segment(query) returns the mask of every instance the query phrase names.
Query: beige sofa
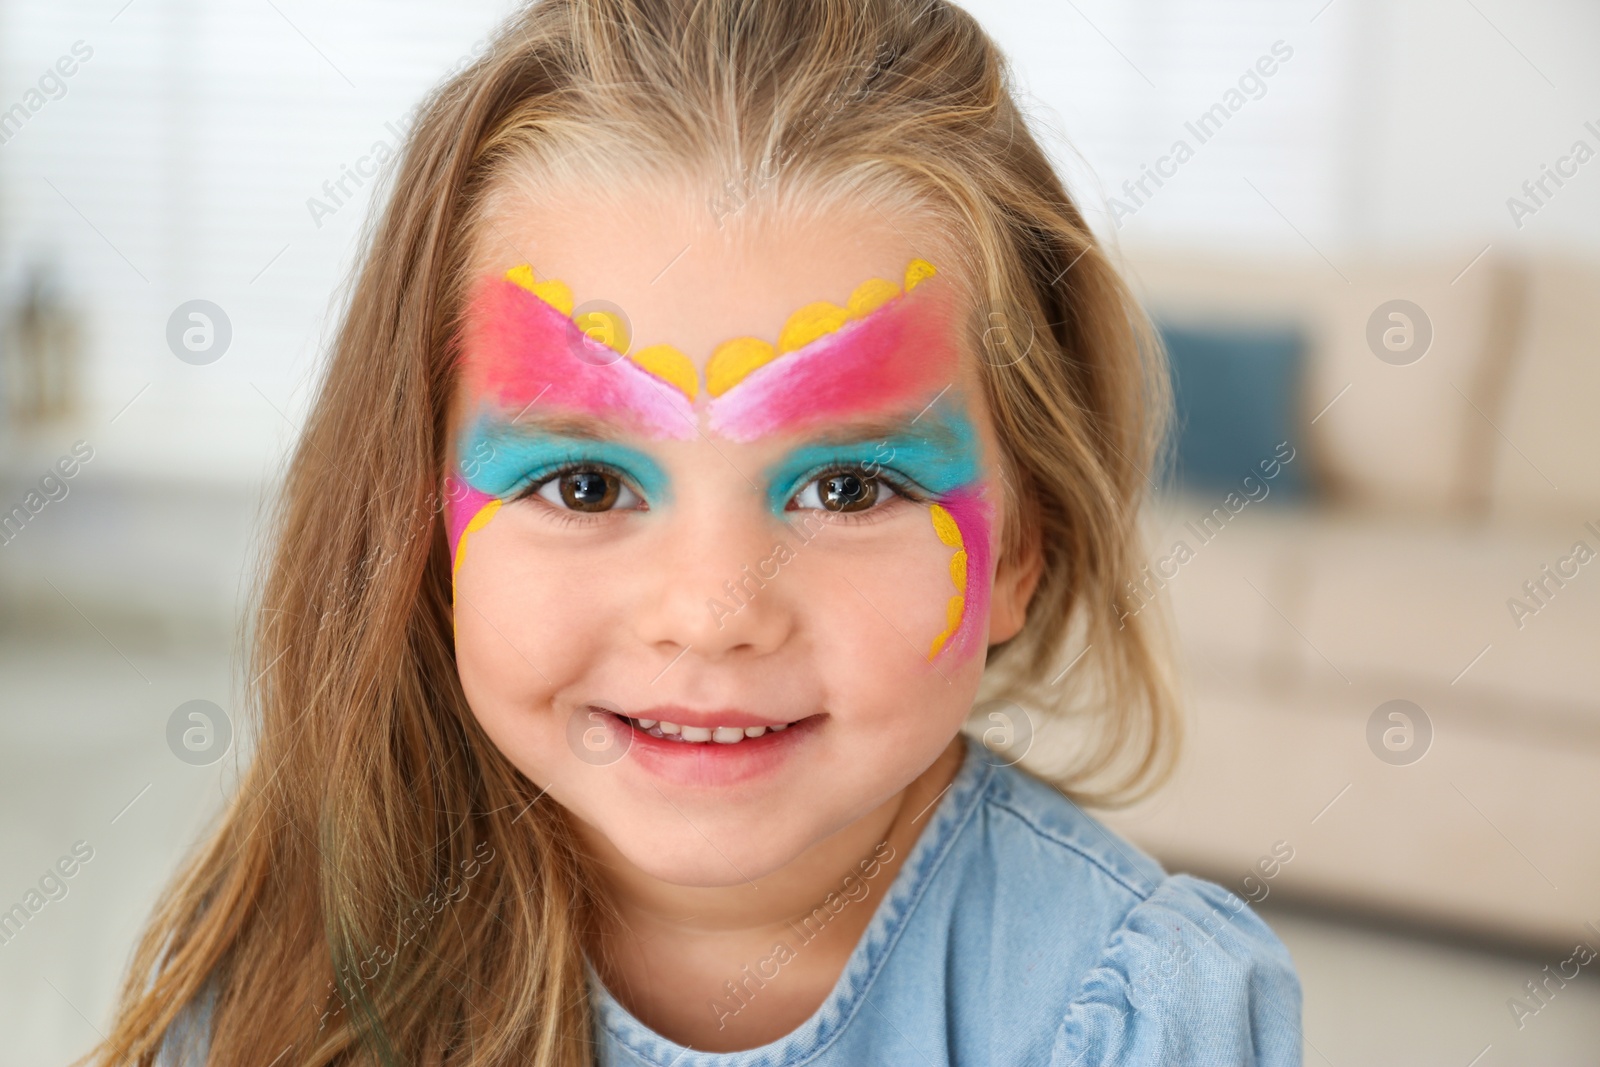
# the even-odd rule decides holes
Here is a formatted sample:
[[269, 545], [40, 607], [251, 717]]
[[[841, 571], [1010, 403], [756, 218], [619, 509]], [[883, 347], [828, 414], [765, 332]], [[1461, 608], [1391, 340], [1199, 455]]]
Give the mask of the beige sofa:
[[[1263, 893], [1399, 918], [1476, 936], [1531, 945], [1570, 946], [1585, 922], [1600, 922], [1600, 555], [1588, 561], [1575, 544], [1600, 551], [1600, 266], [1549, 258], [1518, 259], [1469, 249], [1423, 262], [1237, 264], [1130, 250], [1127, 269], [1157, 314], [1184, 323], [1299, 322], [1309, 338], [1298, 445], [1322, 494], [1314, 505], [1249, 507], [1195, 553], [1165, 588], [1182, 646], [1189, 719], [1188, 754], [1175, 780], [1151, 800], [1107, 818], [1170, 865], [1206, 874], [1258, 899]], [[1433, 343], [1422, 358], [1402, 366], [1377, 358], [1366, 334], [1375, 308], [1398, 297], [1415, 302], [1433, 324]], [[1221, 500], [1170, 498], [1157, 509], [1150, 541], [1156, 556]], [[1383, 717], [1371, 744], [1368, 725], [1379, 705], [1400, 698], [1423, 709], [1433, 733], [1420, 760], [1421, 724]], [[1255, 865], [1284, 841], [1294, 857], [1266, 880]]]

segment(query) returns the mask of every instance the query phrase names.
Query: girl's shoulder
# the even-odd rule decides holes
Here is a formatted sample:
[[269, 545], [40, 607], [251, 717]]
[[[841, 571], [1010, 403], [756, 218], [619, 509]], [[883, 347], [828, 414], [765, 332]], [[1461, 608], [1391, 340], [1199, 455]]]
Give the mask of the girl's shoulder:
[[949, 841], [944, 893], [933, 893], [934, 912], [946, 911], [950, 940], [943, 948], [955, 959], [986, 959], [984, 971], [968, 970], [979, 989], [966, 989], [966, 1003], [1009, 1004], [1038, 1039], [1053, 1031], [1048, 1061], [1051, 1065], [1252, 1063], [1270, 1065], [1301, 1063], [1301, 989], [1286, 947], [1241, 897], [1215, 884], [1183, 874], [1170, 875], [1155, 861], [1044, 782], [999, 760], [973, 740], [966, 767], [972, 787], [954, 812]]
[[213, 981], [207, 983], [202, 993], [183, 1007], [165, 1035], [153, 1061], [153, 1067], [203, 1067], [209, 1060], [211, 1016], [215, 1006], [217, 984]]

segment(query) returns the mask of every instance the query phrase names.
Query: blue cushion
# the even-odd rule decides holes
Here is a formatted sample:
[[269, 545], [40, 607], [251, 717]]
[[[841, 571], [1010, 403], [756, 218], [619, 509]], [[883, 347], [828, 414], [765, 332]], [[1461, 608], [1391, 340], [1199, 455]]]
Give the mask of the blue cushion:
[[1245, 475], [1261, 476], [1260, 461], [1272, 459], [1285, 440], [1295, 449], [1295, 461], [1284, 464], [1271, 485], [1273, 495], [1303, 496], [1308, 486], [1305, 442], [1298, 401], [1305, 346], [1303, 334], [1296, 328], [1270, 325], [1202, 325], [1159, 322], [1158, 326], [1169, 355], [1176, 411], [1175, 450], [1166, 479], [1182, 488], [1209, 492], [1237, 488]]

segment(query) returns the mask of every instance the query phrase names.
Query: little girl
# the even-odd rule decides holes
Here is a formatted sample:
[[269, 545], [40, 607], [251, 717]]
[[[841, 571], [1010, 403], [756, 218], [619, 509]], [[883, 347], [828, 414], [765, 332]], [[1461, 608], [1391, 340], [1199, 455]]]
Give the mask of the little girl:
[[[1140, 560], [1137, 517], [1166, 402], [1164, 371], [1144, 319], [1020, 118], [993, 42], [945, 0], [539, 0], [509, 23], [485, 57], [434, 95], [416, 126], [359, 273], [319, 397], [289, 471], [255, 632], [260, 722], [252, 763], [218, 829], [168, 892], [139, 948], [100, 1064], [776, 1067], [855, 1065], [1298, 1064], [1300, 987], [1283, 946], [1233, 893], [1163, 869], [1068, 800], [1122, 800], [1158, 782], [1171, 761], [1174, 715], [1151, 613], [1125, 611], [1123, 588]], [[1050, 784], [1015, 766], [1032, 737], [1065, 758]]]

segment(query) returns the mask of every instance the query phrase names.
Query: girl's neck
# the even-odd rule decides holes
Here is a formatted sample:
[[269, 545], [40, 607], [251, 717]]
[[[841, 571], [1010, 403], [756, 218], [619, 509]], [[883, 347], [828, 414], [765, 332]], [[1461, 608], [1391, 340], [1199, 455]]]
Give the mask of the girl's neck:
[[780, 869], [753, 882], [721, 887], [691, 887], [668, 884], [632, 866], [587, 827], [579, 831], [597, 861], [607, 902], [592, 962], [608, 990], [644, 1024], [679, 1044], [703, 1050], [731, 1051], [763, 1045], [795, 1029], [825, 1001], [878, 905], [961, 765], [966, 746], [959, 735], [931, 766], [901, 792], [849, 826], [818, 843]]

